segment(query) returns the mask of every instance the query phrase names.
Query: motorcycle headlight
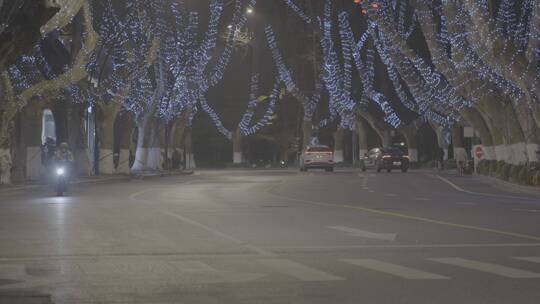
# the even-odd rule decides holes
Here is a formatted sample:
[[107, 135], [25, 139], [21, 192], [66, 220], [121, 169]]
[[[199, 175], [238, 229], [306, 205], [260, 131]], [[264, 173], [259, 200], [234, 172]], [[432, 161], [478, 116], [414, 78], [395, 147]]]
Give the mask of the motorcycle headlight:
[[56, 174], [59, 176], [63, 176], [65, 173], [65, 172], [64, 168], [57, 168], [56, 170]]

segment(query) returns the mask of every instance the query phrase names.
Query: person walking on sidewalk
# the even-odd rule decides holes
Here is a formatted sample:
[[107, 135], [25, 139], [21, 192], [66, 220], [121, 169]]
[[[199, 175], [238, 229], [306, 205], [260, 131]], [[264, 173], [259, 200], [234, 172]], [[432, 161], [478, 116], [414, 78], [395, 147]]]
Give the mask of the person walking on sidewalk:
[[458, 172], [460, 176], [463, 176], [466, 167], [468, 162], [468, 158], [466, 153], [464, 149], [457, 149], [456, 152], [455, 158]]
[[437, 166], [439, 171], [443, 171], [444, 169], [444, 158], [445, 154], [443, 149], [440, 147], [438, 147], [436, 155], [437, 157]]

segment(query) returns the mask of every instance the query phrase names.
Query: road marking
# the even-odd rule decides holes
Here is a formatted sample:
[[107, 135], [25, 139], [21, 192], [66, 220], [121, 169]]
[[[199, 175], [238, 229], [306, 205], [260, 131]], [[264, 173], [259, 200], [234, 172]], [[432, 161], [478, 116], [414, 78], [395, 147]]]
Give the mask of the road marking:
[[540, 243], [501, 243], [499, 244], [421, 244], [399, 245], [355, 245], [333, 246], [276, 246], [270, 247], [273, 251], [278, 253], [292, 251], [324, 251], [322, 252], [331, 251], [339, 251], [353, 249], [403, 249], [426, 248], [493, 248], [534, 247], [540, 247]]
[[374, 190], [369, 190], [368, 192], [372, 193], [376, 192]]
[[515, 257], [514, 259], [525, 261], [529, 262], [540, 263], [540, 257]]
[[388, 193], [386, 194], [385, 195], [385, 196], [392, 197], [396, 197], [397, 195], [396, 194]]
[[446, 221], [428, 218], [410, 215], [402, 213], [380, 210], [352, 205], [327, 203], [315, 201], [294, 198], [274, 193], [273, 192], [279, 185], [274, 185], [265, 191], [267, 194], [284, 199], [300, 202], [306, 204], [336, 208], [342, 208], [356, 210], [381, 215], [411, 220], [445, 226], [458, 228], [475, 231], [490, 233], [499, 235], [510, 236], [521, 239], [540, 241], [540, 236], [530, 235], [488, 228], [477, 226], [448, 222]]
[[537, 213], [540, 213], [540, 210], [532, 209], [512, 209], [512, 211], [521, 212]]
[[355, 237], [359, 237], [373, 239], [383, 240], [393, 242], [396, 238], [396, 234], [394, 233], [375, 233], [363, 230], [342, 226], [329, 226], [326, 228], [328, 228], [344, 232], [349, 236]]
[[376, 271], [385, 273], [407, 279], [416, 280], [450, 279], [444, 276], [415, 269], [403, 266], [371, 259], [342, 259], [342, 261], [346, 263]]
[[463, 202], [458, 202], [455, 204], [459, 205], [472, 206], [476, 206], [477, 204], [478, 203]]
[[9, 277], [11, 278], [16, 277], [21, 277], [26, 276], [26, 269], [24, 264], [2, 264], [4, 265], [0, 265], [0, 278], [4, 278]]
[[415, 200], [422, 201], [427, 201], [432, 200], [428, 198], [418, 197], [419, 198], [415, 198]]
[[468, 269], [480, 271], [489, 273], [510, 278], [540, 278], [540, 273], [536, 273], [510, 267], [494, 264], [459, 258], [428, 258], [427, 260], [460, 267]]
[[345, 280], [342, 278], [304, 265], [289, 260], [281, 259], [266, 259], [264, 260], [260, 260], [259, 262], [266, 266], [286, 275], [293, 277], [302, 281], [330, 281]]
[[473, 195], [490, 197], [497, 198], [517, 199], [522, 200], [533, 200], [533, 198], [514, 196], [501, 195], [486, 193], [476, 192], [464, 189], [458, 186], [449, 180], [439, 175], [434, 176], [436, 177], [453, 188], [459, 192], [465, 193]]
[[261, 255], [268, 256], [275, 256], [275, 254], [253, 245], [235, 238], [229, 235], [215, 229], [193, 220], [176, 213], [162, 211], [163, 214], [174, 217], [192, 225], [200, 228], [230, 241], [244, 247], [257, 253]]

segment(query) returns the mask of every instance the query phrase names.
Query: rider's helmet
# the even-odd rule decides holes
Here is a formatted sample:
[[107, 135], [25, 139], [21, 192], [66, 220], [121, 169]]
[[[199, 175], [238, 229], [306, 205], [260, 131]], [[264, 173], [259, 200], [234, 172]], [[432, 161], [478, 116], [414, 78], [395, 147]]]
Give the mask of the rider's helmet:
[[59, 147], [60, 149], [60, 150], [64, 151], [64, 152], [69, 150], [69, 147], [67, 143], [66, 142], [62, 142]]

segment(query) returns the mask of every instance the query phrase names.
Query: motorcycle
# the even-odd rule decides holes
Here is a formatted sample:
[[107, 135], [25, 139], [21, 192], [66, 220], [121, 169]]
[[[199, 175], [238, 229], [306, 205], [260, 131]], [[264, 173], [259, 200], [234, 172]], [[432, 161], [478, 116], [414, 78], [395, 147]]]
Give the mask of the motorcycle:
[[64, 164], [60, 164], [55, 166], [54, 175], [54, 189], [56, 192], [58, 197], [59, 196], [63, 196], [67, 189], [68, 177], [67, 166]]

